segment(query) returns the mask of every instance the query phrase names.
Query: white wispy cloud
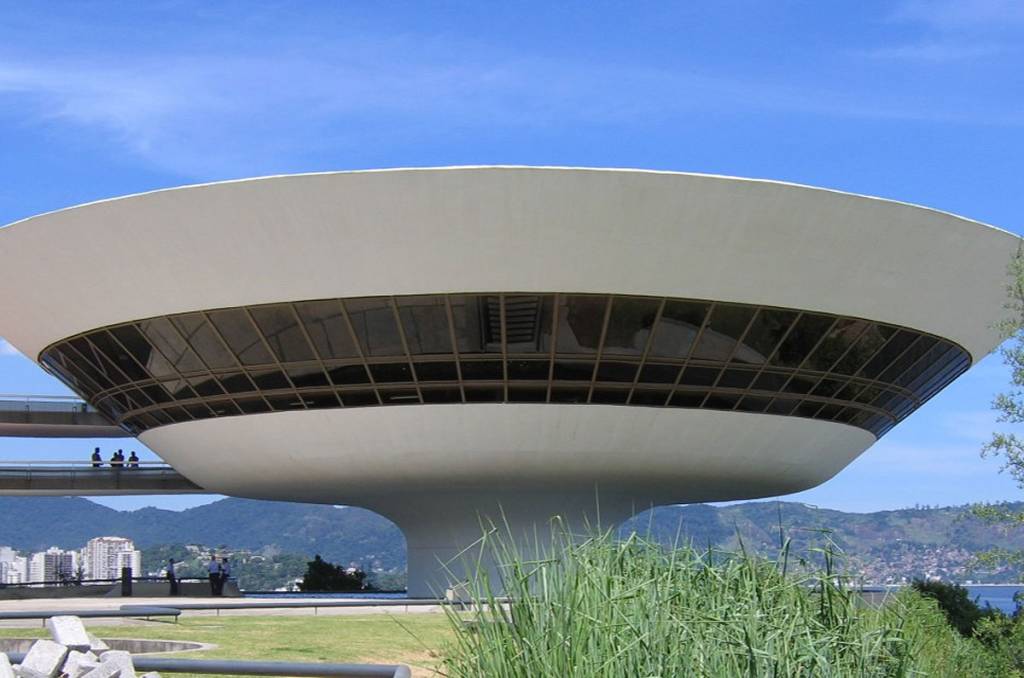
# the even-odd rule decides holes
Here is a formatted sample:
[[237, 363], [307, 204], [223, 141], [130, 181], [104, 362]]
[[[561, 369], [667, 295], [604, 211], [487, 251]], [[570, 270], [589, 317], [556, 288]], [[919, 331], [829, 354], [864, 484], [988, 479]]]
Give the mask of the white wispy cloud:
[[854, 54], [875, 60], [884, 61], [886, 60], [943, 64], [955, 62], [970, 61], [1005, 55], [1017, 49], [1007, 45], [992, 43], [988, 44], [968, 43], [927, 42], [925, 43], [909, 44], [881, 47], [868, 50], [857, 50]]

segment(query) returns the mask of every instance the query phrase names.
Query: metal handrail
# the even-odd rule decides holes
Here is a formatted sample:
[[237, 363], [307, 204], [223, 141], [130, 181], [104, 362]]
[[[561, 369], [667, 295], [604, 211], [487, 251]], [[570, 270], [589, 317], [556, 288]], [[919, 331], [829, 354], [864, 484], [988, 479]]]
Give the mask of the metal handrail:
[[[198, 660], [133, 656], [132, 661], [134, 668], [141, 673], [151, 671], [173, 673], [267, 676], [325, 677], [342, 678], [411, 678], [411, 671], [407, 665], [314, 663], [223, 660]], [[25, 653], [7, 652], [10, 663], [19, 663], [24, 660]]]
[[[54, 460], [50, 459], [38, 460], [14, 460], [0, 459], [0, 470], [10, 470], [39, 467], [82, 468], [88, 469], [93, 467], [93, 461], [80, 459], [70, 460]], [[174, 470], [172, 466], [166, 462], [157, 460], [140, 460], [138, 463], [140, 468], [144, 466], [148, 468]], [[133, 470], [135, 467], [128, 467], [126, 458], [123, 466], [111, 467], [109, 459], [104, 458], [101, 462], [95, 462], [101, 464], [100, 469], [107, 470]]]
[[0, 400], [8, 400], [8, 399], [45, 402], [48, 401], [71, 401], [84, 402], [80, 397], [71, 395], [43, 395], [21, 394], [6, 394], [0, 393]]

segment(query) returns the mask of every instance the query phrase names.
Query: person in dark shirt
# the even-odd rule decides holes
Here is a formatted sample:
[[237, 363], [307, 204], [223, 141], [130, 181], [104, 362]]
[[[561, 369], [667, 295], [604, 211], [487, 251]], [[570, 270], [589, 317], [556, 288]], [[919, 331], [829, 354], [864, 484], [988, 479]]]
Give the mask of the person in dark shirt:
[[91, 456], [92, 466], [94, 468], [100, 468], [102, 465], [102, 458], [99, 447], [95, 447], [93, 452]]
[[128, 464], [127, 464], [129, 468], [139, 468], [139, 459], [134, 450], [132, 450], [128, 459]]
[[122, 468], [124, 465], [124, 457], [122, 449], [118, 449], [116, 453], [115, 452], [110, 461], [110, 466], [113, 468]]
[[175, 570], [175, 560], [171, 557], [166, 568], [166, 576], [170, 585], [170, 596], [178, 596], [178, 583]]

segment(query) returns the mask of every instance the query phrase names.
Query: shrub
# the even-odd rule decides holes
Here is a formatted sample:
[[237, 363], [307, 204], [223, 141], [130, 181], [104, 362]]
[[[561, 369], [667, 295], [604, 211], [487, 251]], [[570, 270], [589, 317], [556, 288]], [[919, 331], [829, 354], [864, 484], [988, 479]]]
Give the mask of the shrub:
[[316, 591], [335, 592], [358, 591], [365, 589], [365, 573], [359, 570], [350, 573], [341, 567], [325, 561], [317, 553], [313, 561], [307, 562], [307, 571], [299, 585], [300, 591]]
[[983, 610], [976, 602], [970, 598], [967, 589], [956, 584], [937, 581], [926, 581], [917, 579], [912, 582], [912, 588], [923, 596], [935, 600], [951, 625], [964, 637], [972, 637], [979, 622], [991, 613]]

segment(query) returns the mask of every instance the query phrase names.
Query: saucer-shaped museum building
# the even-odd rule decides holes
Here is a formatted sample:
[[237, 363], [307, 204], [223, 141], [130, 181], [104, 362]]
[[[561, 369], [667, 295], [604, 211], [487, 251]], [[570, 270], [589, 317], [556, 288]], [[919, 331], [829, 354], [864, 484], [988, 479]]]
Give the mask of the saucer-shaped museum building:
[[545, 168], [483, 167], [353, 172], [272, 177], [159, 191], [80, 206], [18, 222], [0, 230], [0, 333], [204, 489], [233, 496], [366, 506], [395, 521], [409, 540], [409, 594], [423, 595], [443, 584], [441, 564], [480, 536], [480, 518], [502, 513], [516, 531], [560, 514], [573, 523], [586, 517], [610, 524], [654, 504], [763, 497], [804, 490], [828, 479], [997, 345], [1008, 263], [1019, 243], [1015, 236], [967, 219], [911, 205], [784, 183], [665, 172]]

